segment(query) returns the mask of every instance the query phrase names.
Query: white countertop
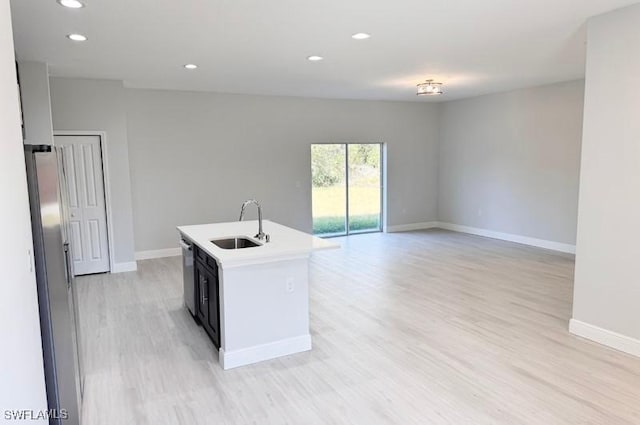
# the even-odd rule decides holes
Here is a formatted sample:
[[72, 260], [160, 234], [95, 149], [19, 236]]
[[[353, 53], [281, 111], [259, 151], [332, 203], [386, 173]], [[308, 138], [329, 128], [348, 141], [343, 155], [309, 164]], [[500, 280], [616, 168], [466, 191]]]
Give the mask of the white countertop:
[[[258, 231], [258, 220], [249, 221], [205, 224], [200, 225], [178, 226], [178, 230], [181, 234], [217, 260], [222, 268], [236, 267], [253, 264], [265, 263], [298, 256], [308, 255], [312, 252], [318, 250], [341, 248], [338, 243], [317, 237], [267, 220], [263, 220], [263, 232], [270, 235], [270, 242], [259, 241], [254, 237]], [[260, 246], [240, 249], [223, 249], [210, 242], [214, 239], [232, 238], [233, 237], [245, 237], [263, 245]]]

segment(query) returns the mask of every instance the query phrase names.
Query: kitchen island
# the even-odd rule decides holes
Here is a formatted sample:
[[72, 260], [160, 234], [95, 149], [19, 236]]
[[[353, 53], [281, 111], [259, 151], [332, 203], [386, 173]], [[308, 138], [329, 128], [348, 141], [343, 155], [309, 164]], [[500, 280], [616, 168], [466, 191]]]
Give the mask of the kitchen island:
[[254, 237], [258, 228], [258, 221], [249, 221], [183, 226], [178, 227], [181, 237], [193, 245], [194, 271], [195, 317], [203, 326], [219, 350], [219, 361], [224, 370], [311, 349], [311, 337], [309, 331], [309, 258], [313, 251], [340, 247], [337, 243], [321, 239], [265, 219], [263, 223], [265, 233], [269, 235], [269, 242]]

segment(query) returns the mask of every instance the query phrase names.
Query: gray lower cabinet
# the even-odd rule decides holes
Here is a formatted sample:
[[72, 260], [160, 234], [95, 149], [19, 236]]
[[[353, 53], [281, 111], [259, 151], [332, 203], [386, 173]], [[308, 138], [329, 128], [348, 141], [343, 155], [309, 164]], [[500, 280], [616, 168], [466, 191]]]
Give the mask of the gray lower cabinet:
[[220, 348], [219, 291], [219, 283], [218, 268], [215, 260], [196, 248], [194, 275], [197, 300], [196, 308], [197, 312], [196, 316], [216, 347]]

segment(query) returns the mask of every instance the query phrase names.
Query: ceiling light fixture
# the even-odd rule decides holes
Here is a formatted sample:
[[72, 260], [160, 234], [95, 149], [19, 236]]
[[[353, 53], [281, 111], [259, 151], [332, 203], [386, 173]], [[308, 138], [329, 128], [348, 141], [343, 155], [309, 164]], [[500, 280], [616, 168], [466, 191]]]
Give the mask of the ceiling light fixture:
[[356, 33], [352, 35], [352, 38], [356, 40], [363, 40], [367, 39], [371, 37], [371, 35], [367, 33], [362, 33], [362, 32], [360, 33]]
[[416, 95], [439, 95], [443, 94], [442, 87], [442, 83], [436, 82], [433, 79], [427, 80], [423, 83], [418, 84], [417, 87], [418, 89]]
[[189, 70], [193, 70], [198, 68], [198, 66], [194, 64], [187, 64], [183, 66], [185, 67], [184, 68], [188, 69]]
[[77, 0], [58, 0], [58, 3], [63, 6], [68, 8], [77, 9], [82, 8], [86, 5]]
[[83, 41], [87, 41], [88, 38], [85, 36], [81, 34], [70, 34], [66, 37], [73, 41], [81, 42]]
[[307, 57], [307, 60], [312, 61], [320, 61], [324, 59], [322, 56], [314, 55]]

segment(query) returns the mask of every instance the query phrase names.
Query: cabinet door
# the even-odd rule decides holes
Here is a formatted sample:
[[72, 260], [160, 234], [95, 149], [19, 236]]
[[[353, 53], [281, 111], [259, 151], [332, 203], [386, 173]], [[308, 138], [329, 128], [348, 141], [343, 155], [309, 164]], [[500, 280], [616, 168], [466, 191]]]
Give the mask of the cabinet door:
[[195, 274], [197, 305], [197, 316], [203, 325], [207, 323], [208, 311], [208, 286], [209, 286], [207, 273], [205, 268], [196, 260], [194, 270]]
[[208, 309], [207, 326], [210, 335], [216, 347], [220, 348], [220, 338], [219, 315], [219, 283], [217, 273], [214, 275], [210, 275], [208, 282], [209, 288], [208, 295]]

